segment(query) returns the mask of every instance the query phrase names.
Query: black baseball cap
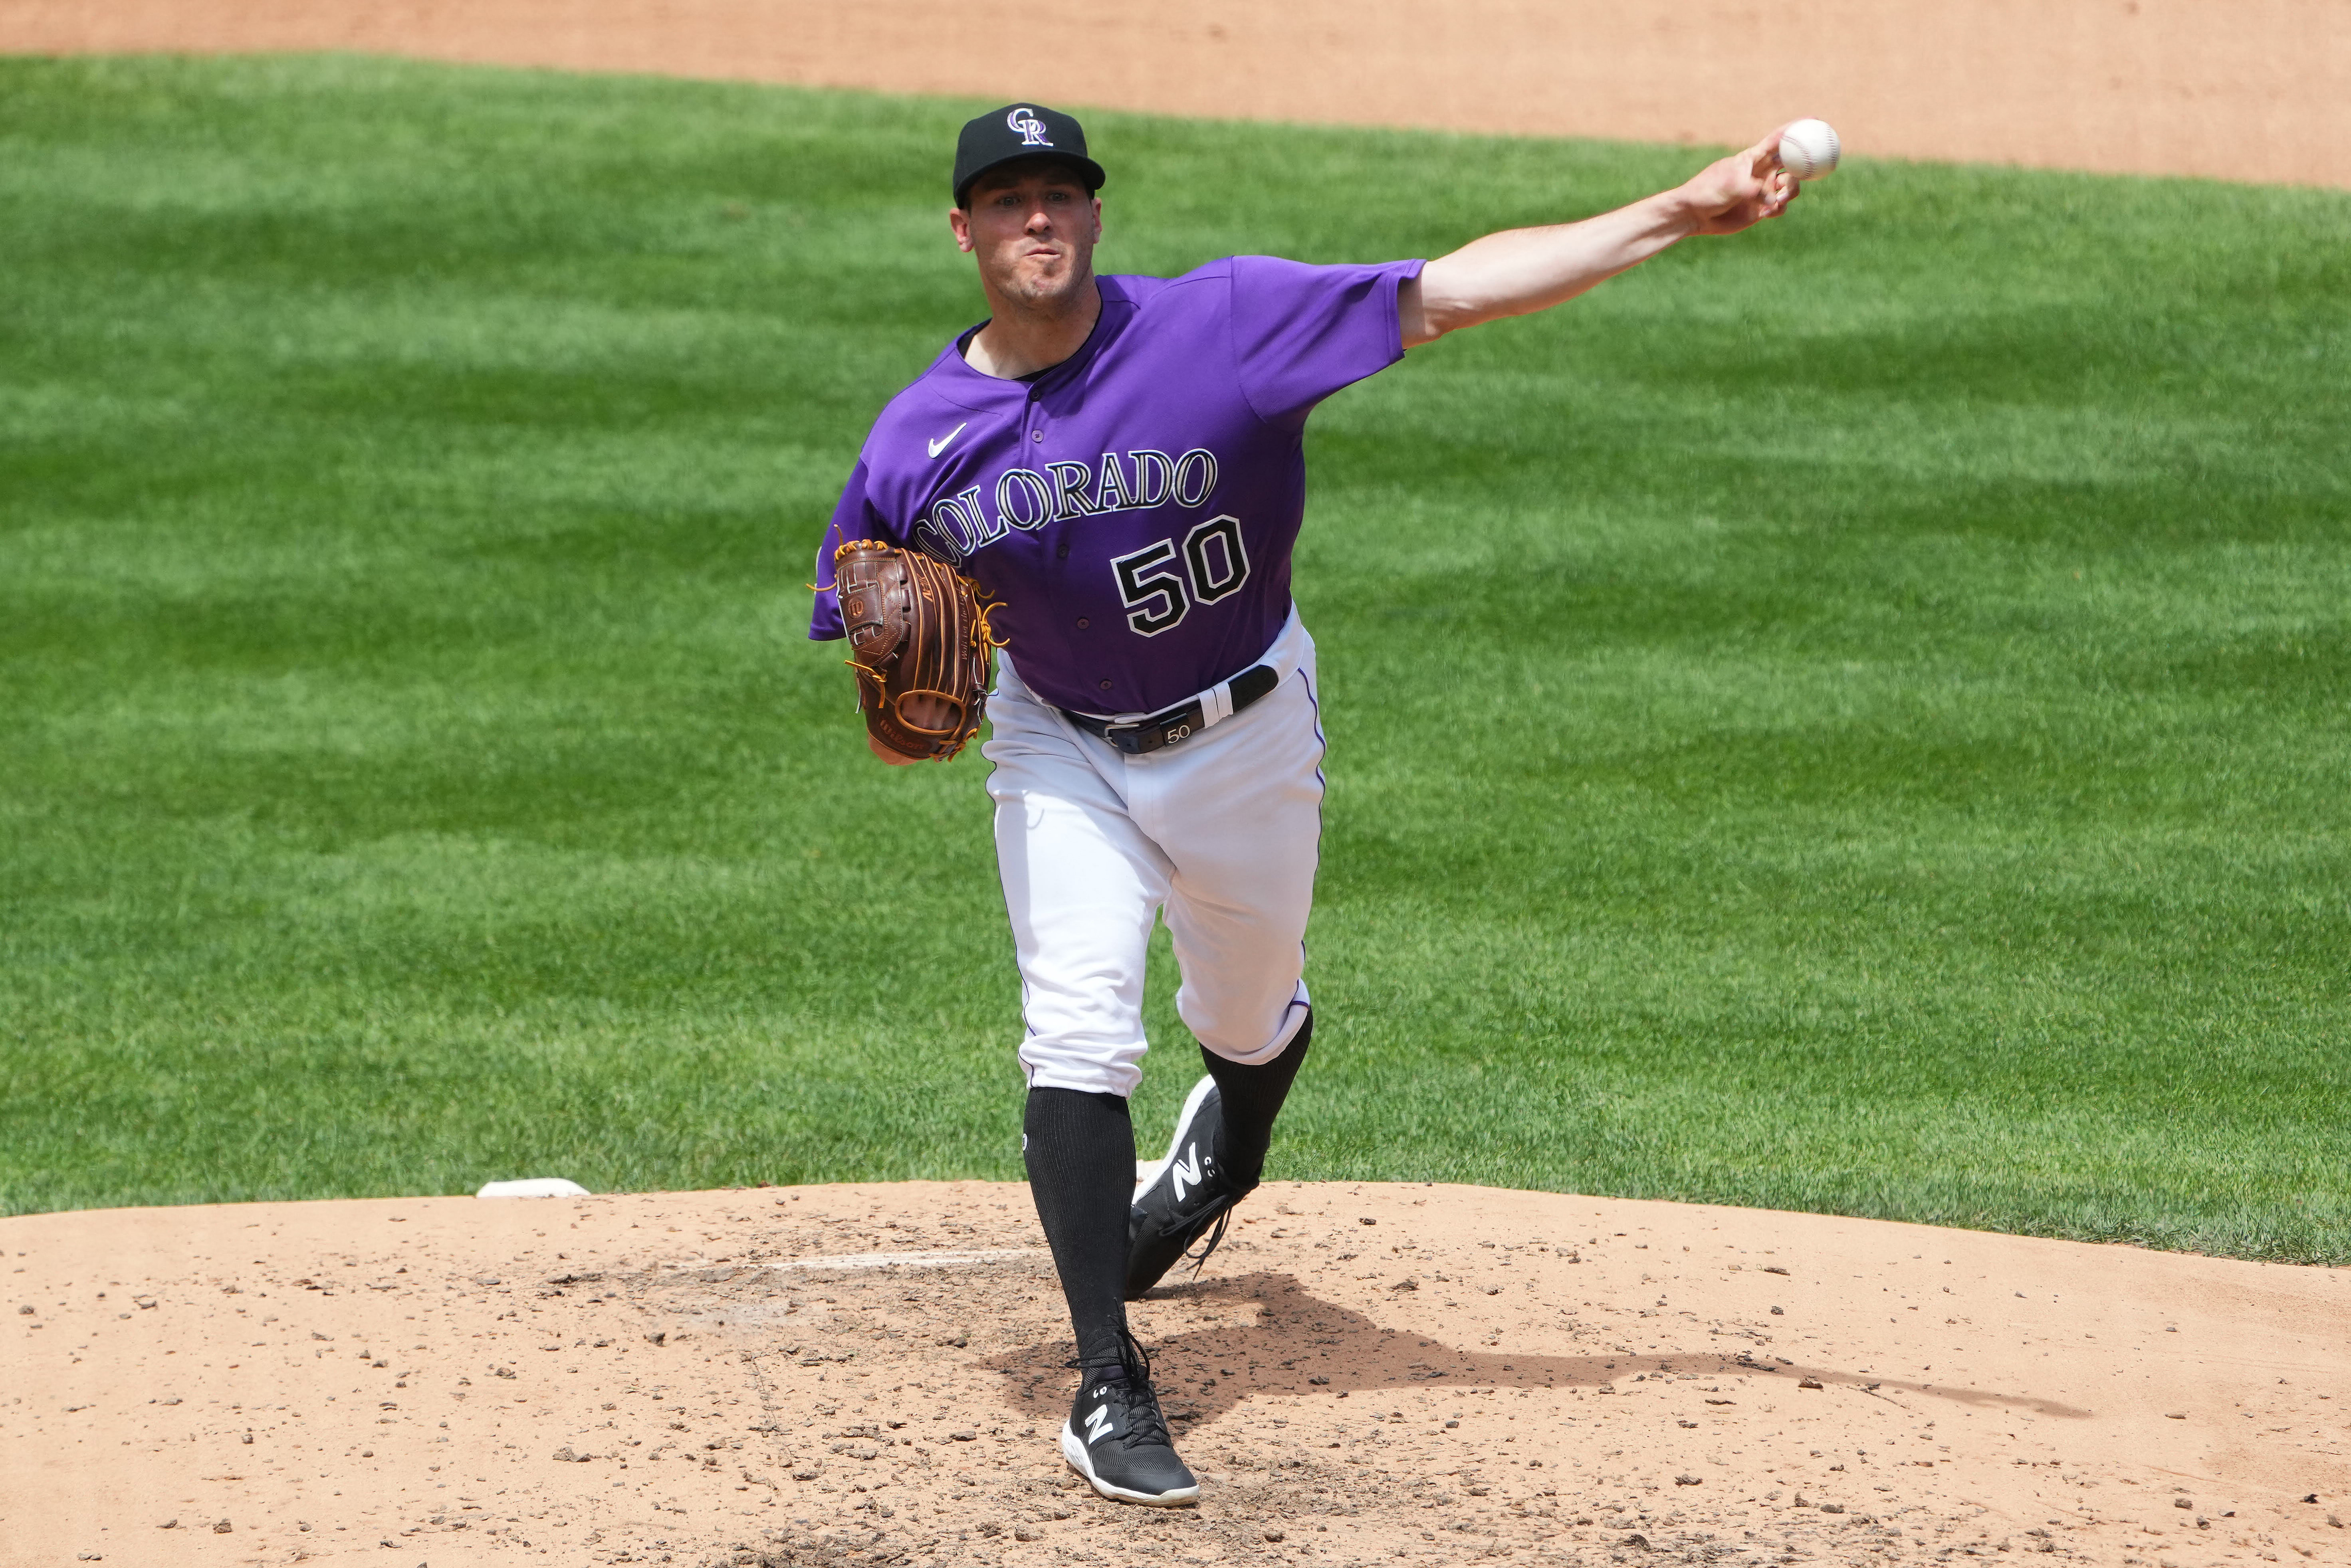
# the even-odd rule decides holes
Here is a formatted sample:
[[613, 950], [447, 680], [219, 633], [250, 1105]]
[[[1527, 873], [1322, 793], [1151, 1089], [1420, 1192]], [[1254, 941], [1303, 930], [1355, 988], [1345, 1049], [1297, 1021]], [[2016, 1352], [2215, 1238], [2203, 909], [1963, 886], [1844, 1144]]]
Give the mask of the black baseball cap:
[[1085, 135], [1078, 121], [1069, 115], [1033, 104], [1009, 104], [966, 122], [959, 135], [953, 180], [955, 204], [963, 208], [971, 184], [989, 169], [1023, 158], [1056, 157], [1079, 169], [1091, 193], [1107, 182], [1104, 171], [1087, 155]]

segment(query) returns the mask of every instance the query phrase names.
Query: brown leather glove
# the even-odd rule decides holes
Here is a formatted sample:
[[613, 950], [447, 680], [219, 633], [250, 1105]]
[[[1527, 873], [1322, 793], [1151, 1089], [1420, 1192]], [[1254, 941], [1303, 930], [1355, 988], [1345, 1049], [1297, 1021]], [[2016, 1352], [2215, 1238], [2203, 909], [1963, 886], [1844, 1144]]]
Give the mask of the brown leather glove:
[[947, 760], [956, 757], [982, 725], [996, 643], [973, 583], [928, 556], [872, 540], [844, 542], [835, 552], [835, 581], [870, 740], [877, 751], [908, 760]]

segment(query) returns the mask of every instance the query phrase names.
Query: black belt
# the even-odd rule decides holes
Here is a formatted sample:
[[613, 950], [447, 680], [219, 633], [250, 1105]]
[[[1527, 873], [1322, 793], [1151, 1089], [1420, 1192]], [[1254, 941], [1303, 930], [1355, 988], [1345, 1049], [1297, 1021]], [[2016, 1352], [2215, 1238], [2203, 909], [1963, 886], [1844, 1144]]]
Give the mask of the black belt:
[[[1202, 704], [1197, 700], [1138, 721], [1117, 723], [1066, 709], [1061, 710], [1074, 725], [1129, 755], [1143, 755], [1176, 744], [1205, 729]], [[1259, 664], [1232, 678], [1228, 683], [1232, 712], [1235, 716], [1274, 690], [1280, 681], [1275, 670]]]

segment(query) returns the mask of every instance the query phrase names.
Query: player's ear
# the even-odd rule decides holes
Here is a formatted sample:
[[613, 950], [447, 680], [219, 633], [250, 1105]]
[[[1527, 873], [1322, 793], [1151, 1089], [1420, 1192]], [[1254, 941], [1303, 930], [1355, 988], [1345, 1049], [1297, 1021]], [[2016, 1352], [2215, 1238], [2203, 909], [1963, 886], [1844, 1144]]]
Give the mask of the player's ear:
[[960, 251], [970, 254], [974, 248], [968, 214], [959, 207], [951, 207], [948, 214], [949, 225]]

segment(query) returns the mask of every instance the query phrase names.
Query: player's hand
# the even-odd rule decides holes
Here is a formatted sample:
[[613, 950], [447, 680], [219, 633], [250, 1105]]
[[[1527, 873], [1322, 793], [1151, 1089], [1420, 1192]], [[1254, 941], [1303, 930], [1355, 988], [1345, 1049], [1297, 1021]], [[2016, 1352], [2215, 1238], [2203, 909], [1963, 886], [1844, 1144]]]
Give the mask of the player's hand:
[[1781, 164], [1778, 149], [1783, 127], [1776, 128], [1756, 144], [1708, 165], [1677, 191], [1695, 224], [1694, 233], [1717, 235], [1734, 234], [1784, 213], [1799, 193], [1802, 185]]

